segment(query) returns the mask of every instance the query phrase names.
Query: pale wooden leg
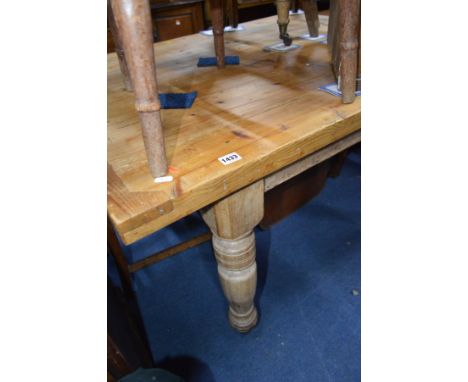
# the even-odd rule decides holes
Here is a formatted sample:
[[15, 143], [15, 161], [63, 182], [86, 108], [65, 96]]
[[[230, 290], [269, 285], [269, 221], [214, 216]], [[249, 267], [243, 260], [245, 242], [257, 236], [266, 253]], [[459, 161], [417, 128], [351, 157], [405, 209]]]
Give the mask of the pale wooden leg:
[[231, 326], [241, 332], [247, 332], [256, 325], [258, 317], [257, 310], [254, 304], [254, 300], [257, 278], [257, 271], [255, 259], [255, 236], [253, 230], [263, 217], [264, 209], [264, 184], [261, 180], [231, 195], [202, 211], [202, 216], [210, 228], [213, 234], [212, 241], [217, 262], [219, 278], [225, 295], [229, 303], [228, 315]]
[[355, 97], [357, 72], [358, 68], [359, 28], [359, 16], [360, 0], [339, 0], [339, 26], [340, 56], [339, 79], [340, 87], [342, 94], [342, 103], [350, 103], [354, 101]]
[[120, 36], [116, 23], [111, 5], [109, 0], [108, 1], [107, 11], [108, 13], [108, 22], [115, 48], [116, 53], [119, 61], [119, 64], [123, 79], [125, 88], [128, 91], [133, 91], [133, 87], [131, 81], [129, 71], [125, 57]]
[[318, 14], [317, 0], [302, 0], [302, 6], [304, 11], [307, 24], [310, 37], [318, 37], [319, 33], [319, 26], [320, 26]]
[[287, 27], [289, 23], [289, 18], [290, 0], [276, 0], [275, 4], [276, 4], [278, 18], [279, 36], [283, 41], [284, 45], [289, 46], [292, 44], [292, 40], [287, 32]]
[[223, 0], [210, 0], [211, 12], [212, 24], [214, 41], [215, 53], [217, 61], [217, 68], [224, 68], [225, 64], [224, 33], [224, 21]]
[[139, 113], [145, 147], [151, 173], [154, 178], [164, 176], [167, 172], [167, 161], [165, 153], [164, 138], [160, 115], [160, 106], [156, 76], [151, 17], [150, 8], [148, 0], [111, 0], [111, 4], [127, 61], [136, 97], [135, 107]]

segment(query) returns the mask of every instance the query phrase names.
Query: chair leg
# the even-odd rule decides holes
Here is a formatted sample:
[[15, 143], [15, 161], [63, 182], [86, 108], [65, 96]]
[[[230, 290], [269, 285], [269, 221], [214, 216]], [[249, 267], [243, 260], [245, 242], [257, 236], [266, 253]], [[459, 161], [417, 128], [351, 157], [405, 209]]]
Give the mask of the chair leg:
[[125, 57], [123, 49], [121, 40], [114, 16], [112, 8], [109, 0], [108, 0], [107, 4], [108, 20], [109, 27], [112, 37], [114, 43], [115, 49], [119, 62], [120, 69], [122, 74], [125, 88], [128, 91], [133, 91], [133, 87], [131, 81], [127, 63]]
[[340, 53], [339, 84], [342, 94], [342, 103], [350, 103], [354, 101], [355, 97], [357, 72], [358, 68], [358, 53], [359, 43], [358, 39], [359, 33], [359, 18], [360, 0], [340, 0], [339, 7], [339, 31], [340, 35], [339, 39], [340, 43]]
[[210, 0], [212, 23], [214, 42], [215, 53], [217, 61], [217, 68], [224, 68], [225, 64], [224, 33], [224, 21], [223, 0]]
[[319, 26], [320, 26], [318, 14], [317, 0], [302, 0], [302, 6], [304, 11], [308, 29], [310, 37], [318, 37], [319, 33]]
[[150, 6], [148, 0], [111, 0], [111, 3], [119, 33], [121, 37], [124, 51], [127, 61], [136, 97], [135, 107], [139, 113], [145, 147], [151, 173], [154, 178], [166, 175], [168, 166], [165, 151], [163, 130], [160, 115], [160, 105], [157, 85]]
[[231, 9], [232, 14], [231, 25], [233, 28], [237, 28], [238, 26], [239, 21], [238, 20], [239, 15], [238, 12], [238, 4], [237, 0], [231, 0]]
[[225, 0], [225, 3], [228, 21], [228, 25], [232, 26], [233, 28], [237, 28], [238, 24], [238, 5], [237, 0]]
[[132, 300], [134, 298], [134, 294], [132, 284], [132, 279], [128, 264], [113, 227], [110, 221], [109, 217], [107, 217], [107, 244], [109, 251], [111, 255], [114, 259], [117, 268], [124, 293], [128, 301]]
[[298, 13], [299, 7], [298, 8], [299, 4], [298, 5], [299, 1], [297, 0], [291, 0], [291, 9], [293, 13]]
[[279, 36], [283, 41], [284, 45], [289, 46], [292, 44], [292, 40], [288, 34], [287, 29], [289, 22], [289, 18], [290, 0], [276, 0], [275, 4], [276, 4], [278, 18]]

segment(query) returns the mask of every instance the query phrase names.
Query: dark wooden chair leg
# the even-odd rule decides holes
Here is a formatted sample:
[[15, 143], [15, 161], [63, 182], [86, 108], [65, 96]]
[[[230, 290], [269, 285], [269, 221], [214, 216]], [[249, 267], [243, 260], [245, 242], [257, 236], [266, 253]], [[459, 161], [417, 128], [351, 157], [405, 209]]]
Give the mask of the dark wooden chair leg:
[[230, 21], [231, 25], [233, 28], [237, 28], [238, 26], [239, 21], [238, 20], [238, 4], [237, 0], [231, 0], [231, 19]]
[[154, 178], [166, 175], [168, 166], [165, 151], [163, 130], [160, 115], [160, 105], [157, 85], [150, 6], [148, 0], [110, 0], [118, 28], [134, 89], [136, 98], [136, 108], [139, 113], [140, 121], [142, 128], [144, 142], [150, 170]]
[[107, 221], [107, 243], [108, 249], [115, 262], [120, 278], [123, 290], [126, 298], [130, 300], [134, 299], [134, 294], [133, 290], [131, 274], [128, 263], [126, 259], [111, 222], [108, 216]]
[[119, 62], [120, 69], [122, 74], [125, 88], [128, 91], [133, 91], [133, 87], [131, 81], [130, 76], [121, 41], [111, 5], [109, 0], [108, 0], [107, 4], [108, 22], [115, 48], [115, 49]]
[[335, 52], [336, 50], [335, 46], [336, 44], [338, 33], [337, 28], [338, 30], [338, 5], [337, 0], [330, 0], [329, 14], [329, 18], [327, 32], [327, 44], [330, 52]]
[[304, 11], [308, 29], [310, 37], [318, 37], [319, 33], [319, 26], [320, 26], [318, 14], [317, 0], [302, 0], [302, 6]]
[[120, 289], [116, 287], [108, 276], [107, 289], [107, 326], [108, 346], [107, 350], [108, 362], [108, 372], [116, 381], [133, 371], [139, 368], [150, 368], [154, 367], [154, 362], [152, 357], [151, 350], [139, 307], [135, 298], [130, 301], [125, 299]]
[[299, 9], [299, 1], [297, 0], [291, 0], [291, 9], [293, 13], [297, 13]]
[[359, 16], [360, 0], [339, 0], [339, 31], [340, 35], [339, 39], [340, 43], [339, 47], [340, 53], [339, 83], [342, 94], [342, 103], [350, 103], [354, 101], [355, 97], [357, 72], [358, 68], [359, 28]]
[[238, 5], [237, 0], [223, 0], [224, 2], [224, 6], [227, 17], [227, 25], [229, 25], [234, 28], [237, 28], [238, 24]]
[[279, 36], [283, 41], [284, 45], [289, 46], [292, 44], [292, 40], [288, 34], [287, 29], [289, 22], [289, 18], [290, 0], [276, 0], [275, 4], [276, 4], [278, 18]]
[[224, 21], [223, 0], [210, 0], [211, 11], [212, 23], [214, 42], [215, 53], [217, 61], [217, 68], [224, 68], [225, 64], [224, 33]]
[[327, 44], [329, 51], [331, 55], [331, 60], [332, 68], [337, 79], [339, 76], [340, 57], [339, 44], [339, 4], [339, 0], [330, 0], [329, 17], [328, 27], [327, 34]]

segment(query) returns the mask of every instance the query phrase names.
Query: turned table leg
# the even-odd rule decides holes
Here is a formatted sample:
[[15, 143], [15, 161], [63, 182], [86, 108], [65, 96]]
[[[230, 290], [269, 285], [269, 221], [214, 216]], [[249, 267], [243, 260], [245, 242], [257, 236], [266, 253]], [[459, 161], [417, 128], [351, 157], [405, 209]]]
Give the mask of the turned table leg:
[[135, 92], [136, 100], [135, 106], [139, 114], [148, 162], [152, 176], [157, 177], [164, 176], [167, 172], [167, 161], [165, 153], [164, 138], [160, 115], [160, 106], [156, 76], [151, 17], [150, 8], [148, 0], [111, 0], [111, 4], [126, 58]]
[[289, 46], [292, 44], [292, 40], [287, 32], [287, 28], [289, 23], [289, 18], [290, 0], [276, 0], [275, 4], [276, 4], [278, 20], [277, 21], [279, 29], [279, 36], [283, 41], [284, 45]]
[[358, 68], [358, 51], [359, 43], [358, 39], [359, 33], [359, 12], [360, 4], [359, 0], [339, 0], [339, 20], [340, 66], [339, 71], [340, 87], [342, 94], [342, 103], [350, 103], [354, 101], [355, 97], [357, 72]]
[[219, 278], [225, 295], [229, 303], [228, 315], [231, 326], [241, 332], [247, 332], [256, 325], [258, 317], [257, 310], [254, 304], [254, 300], [257, 278], [257, 271], [255, 257], [255, 236], [253, 230], [263, 217], [264, 209], [263, 199], [264, 193], [264, 184], [261, 180], [217, 202], [203, 211], [202, 215], [213, 234], [212, 241], [215, 255], [218, 265]]
[[107, 5], [108, 19], [109, 29], [110, 29], [116, 52], [119, 62], [120, 69], [122, 74], [125, 88], [128, 91], [133, 91], [133, 89], [127, 64], [122, 46], [121, 38], [120, 38], [118, 29], [116, 23], [111, 5], [109, 0], [108, 0]]
[[213, 34], [214, 40], [215, 53], [217, 61], [217, 68], [224, 68], [225, 64], [224, 34], [224, 21], [223, 0], [210, 0], [211, 13]]
[[310, 37], [318, 37], [319, 33], [319, 26], [320, 26], [318, 14], [317, 0], [302, 0], [302, 6], [304, 11], [308, 29]]

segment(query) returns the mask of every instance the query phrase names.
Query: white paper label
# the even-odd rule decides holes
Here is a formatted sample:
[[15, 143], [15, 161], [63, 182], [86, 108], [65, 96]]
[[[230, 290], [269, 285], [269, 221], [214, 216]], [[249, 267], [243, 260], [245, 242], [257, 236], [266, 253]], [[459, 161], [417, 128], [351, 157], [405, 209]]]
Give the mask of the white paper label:
[[219, 161], [224, 165], [228, 165], [232, 163], [242, 159], [242, 157], [238, 154], [234, 152], [233, 152], [231, 153], [230, 153], [218, 158]]
[[159, 177], [154, 179], [155, 184], [156, 183], [161, 183], [170, 182], [174, 179], [173, 178], [172, 176], [162, 176], [164, 177]]

